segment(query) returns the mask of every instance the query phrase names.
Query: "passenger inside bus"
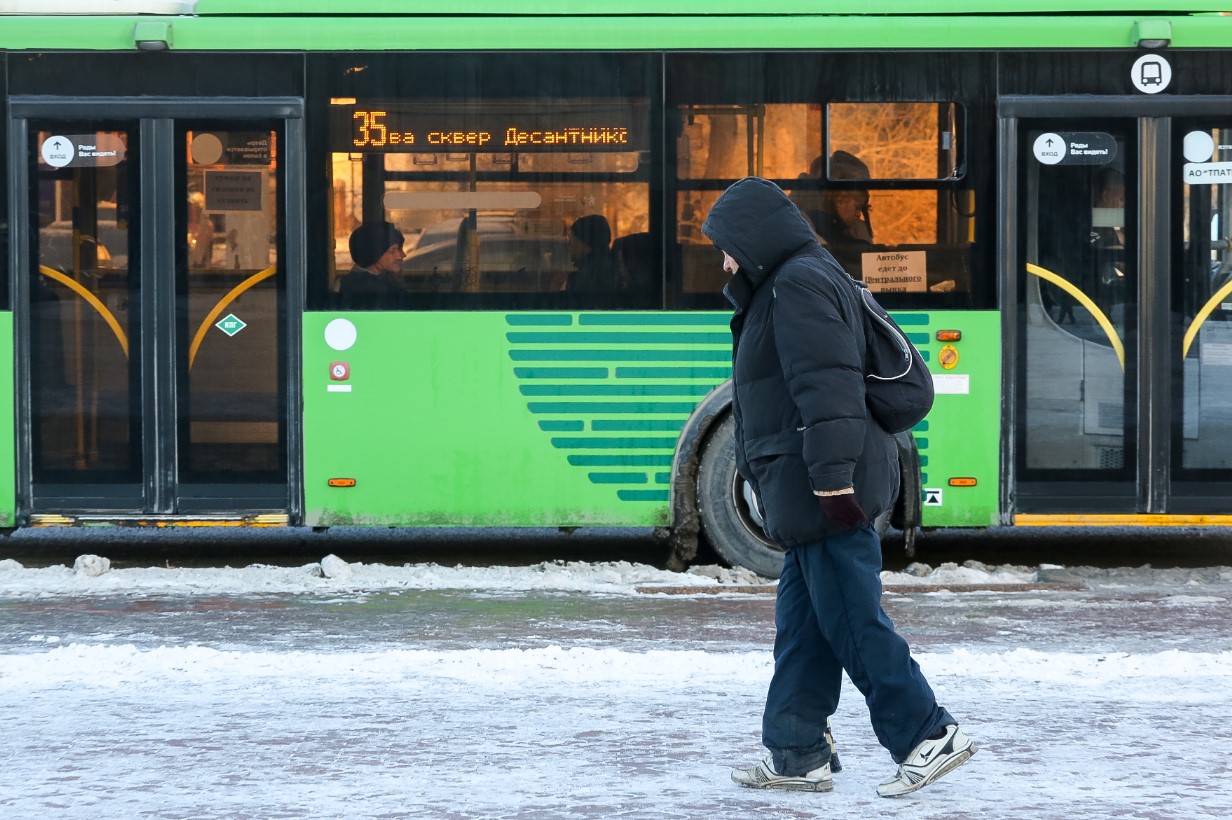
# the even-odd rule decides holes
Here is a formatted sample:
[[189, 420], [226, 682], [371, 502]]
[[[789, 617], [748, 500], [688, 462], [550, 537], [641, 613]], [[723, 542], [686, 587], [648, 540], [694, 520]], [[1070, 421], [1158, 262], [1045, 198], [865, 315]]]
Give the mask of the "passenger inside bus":
[[338, 279], [338, 290], [345, 307], [358, 306], [353, 303], [378, 301], [382, 297], [403, 294], [406, 290], [402, 274], [402, 263], [405, 258], [403, 234], [389, 222], [363, 223], [351, 233], [349, 240], [349, 247], [353, 265], [351, 271]]
[[1125, 186], [1123, 174], [1113, 166], [1101, 170], [1096, 177], [1095, 203], [1092, 210], [1092, 224], [1090, 235], [1096, 279], [1095, 288], [1099, 304], [1114, 322], [1121, 323], [1126, 299], [1125, 242], [1124, 214], [1125, 202]]
[[[852, 274], [858, 276], [861, 270], [861, 256], [872, 244], [870, 195], [867, 189], [843, 189], [835, 190], [823, 187], [822, 181], [827, 178], [826, 157], [820, 155], [811, 162], [809, 172], [800, 176], [800, 185], [793, 193], [792, 199], [811, 222], [822, 241], [841, 264]], [[846, 151], [838, 150], [829, 157], [828, 176], [829, 180], [866, 180], [870, 178], [869, 168], [858, 157]]]
[[579, 218], [570, 226], [569, 251], [574, 266], [565, 283], [565, 291], [576, 294], [615, 293], [619, 288], [619, 271], [616, 258], [611, 250], [611, 229], [605, 217], [599, 214], [591, 214]]
[[653, 266], [653, 250], [651, 233], [641, 232], [621, 237], [613, 241], [612, 249], [618, 264], [620, 284], [621, 288], [642, 301], [658, 298], [660, 288], [658, 278]]

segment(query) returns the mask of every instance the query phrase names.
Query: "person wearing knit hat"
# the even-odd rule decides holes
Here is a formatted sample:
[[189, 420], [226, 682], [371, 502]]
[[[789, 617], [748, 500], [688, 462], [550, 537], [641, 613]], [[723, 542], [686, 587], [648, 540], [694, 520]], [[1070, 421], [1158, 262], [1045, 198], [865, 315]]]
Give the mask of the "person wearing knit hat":
[[822, 187], [821, 180], [867, 180], [871, 177], [867, 165], [852, 153], [838, 149], [828, 158], [819, 156], [812, 162], [808, 173], [800, 175], [800, 185], [791, 198], [812, 223], [818, 235], [837, 259], [850, 272], [858, 276], [861, 264], [860, 256], [874, 240], [871, 224], [869, 191], [863, 189]]
[[363, 223], [353, 231], [349, 239], [349, 249], [354, 265], [351, 271], [339, 279], [339, 292], [345, 301], [366, 300], [382, 296], [404, 293], [405, 287], [401, 278], [401, 270], [405, 254], [403, 250], [404, 236], [394, 225], [388, 222]]
[[612, 293], [618, 289], [619, 279], [619, 266], [610, 248], [611, 240], [611, 229], [605, 217], [598, 213], [579, 217], [570, 227], [569, 252], [575, 268], [566, 281], [565, 290], [571, 293]]

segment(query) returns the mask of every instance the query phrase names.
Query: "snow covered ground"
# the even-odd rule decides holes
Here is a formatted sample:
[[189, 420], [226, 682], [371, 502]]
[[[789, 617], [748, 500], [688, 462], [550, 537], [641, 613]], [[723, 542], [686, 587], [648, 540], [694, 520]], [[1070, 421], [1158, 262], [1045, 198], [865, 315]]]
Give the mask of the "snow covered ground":
[[72, 567], [27, 568], [0, 560], [0, 818], [253, 817], [579, 818], [920, 817], [1062, 818], [1081, 817], [1185, 818], [1224, 815], [1232, 804], [1232, 568], [1174, 570], [953, 566], [884, 575], [887, 609], [909, 641], [939, 697], [982, 747], [970, 764], [906, 799], [884, 800], [873, 789], [894, 767], [873, 737], [861, 698], [849, 684], [834, 723], [844, 767], [831, 794], [762, 793], [733, 786], [729, 767], [758, 759], [760, 710], [771, 667], [774, 598], [762, 578], [711, 567], [684, 574], [624, 563], [566, 563], [482, 568], [348, 564], [332, 557], [302, 567], [108, 569], [104, 559], [85, 558]]

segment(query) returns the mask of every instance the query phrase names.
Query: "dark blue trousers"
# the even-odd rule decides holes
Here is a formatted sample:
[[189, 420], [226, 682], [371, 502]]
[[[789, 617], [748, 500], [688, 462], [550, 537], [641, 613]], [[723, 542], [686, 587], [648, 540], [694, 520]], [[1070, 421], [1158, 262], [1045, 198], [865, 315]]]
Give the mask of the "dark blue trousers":
[[938, 705], [933, 692], [881, 604], [881, 544], [871, 524], [820, 541], [787, 549], [778, 587], [776, 609], [775, 667], [763, 717], [763, 744], [771, 751], [776, 772], [793, 775], [811, 771], [829, 760], [830, 750], [824, 736], [825, 721], [837, 708], [843, 670], [865, 697], [875, 735], [899, 764], [918, 744], [945, 725], [957, 723], [947, 711]]

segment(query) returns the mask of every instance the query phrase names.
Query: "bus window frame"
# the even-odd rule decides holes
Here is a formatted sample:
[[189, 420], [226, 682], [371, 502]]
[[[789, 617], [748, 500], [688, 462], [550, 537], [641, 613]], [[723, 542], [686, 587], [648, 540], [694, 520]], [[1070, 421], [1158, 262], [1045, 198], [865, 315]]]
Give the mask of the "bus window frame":
[[[657, 137], [662, 132], [661, 55], [650, 52], [542, 53], [464, 52], [447, 54], [397, 53], [308, 55], [307, 60], [308, 92], [306, 107], [315, 121], [328, 122], [331, 99], [423, 101], [438, 99], [465, 101], [470, 99], [529, 100], [544, 93], [535, 70], [548, 77], [553, 100], [566, 100], [572, 97], [609, 98], [646, 100], [648, 137], [637, 172], [628, 176], [596, 175], [600, 179], [646, 185], [647, 222], [651, 233], [661, 232], [662, 156]], [[637, 310], [658, 309], [662, 306], [662, 259], [655, 260], [659, 290], [616, 299], [597, 294], [574, 294], [563, 292], [411, 292], [383, 300], [380, 304], [345, 304], [332, 289], [335, 253], [330, 168], [334, 151], [322, 127], [309, 136], [308, 155], [311, 182], [319, 191], [309, 191], [308, 235], [318, 238], [309, 258], [307, 273], [307, 306], [309, 310], [334, 309], [387, 311], [625, 309]], [[589, 70], [568, 70], [580, 60]], [[534, 180], [533, 174], [522, 174], [519, 179]], [[608, 74], [596, 73], [613, 67], [617, 70]], [[365, 210], [378, 207], [365, 203]]]

